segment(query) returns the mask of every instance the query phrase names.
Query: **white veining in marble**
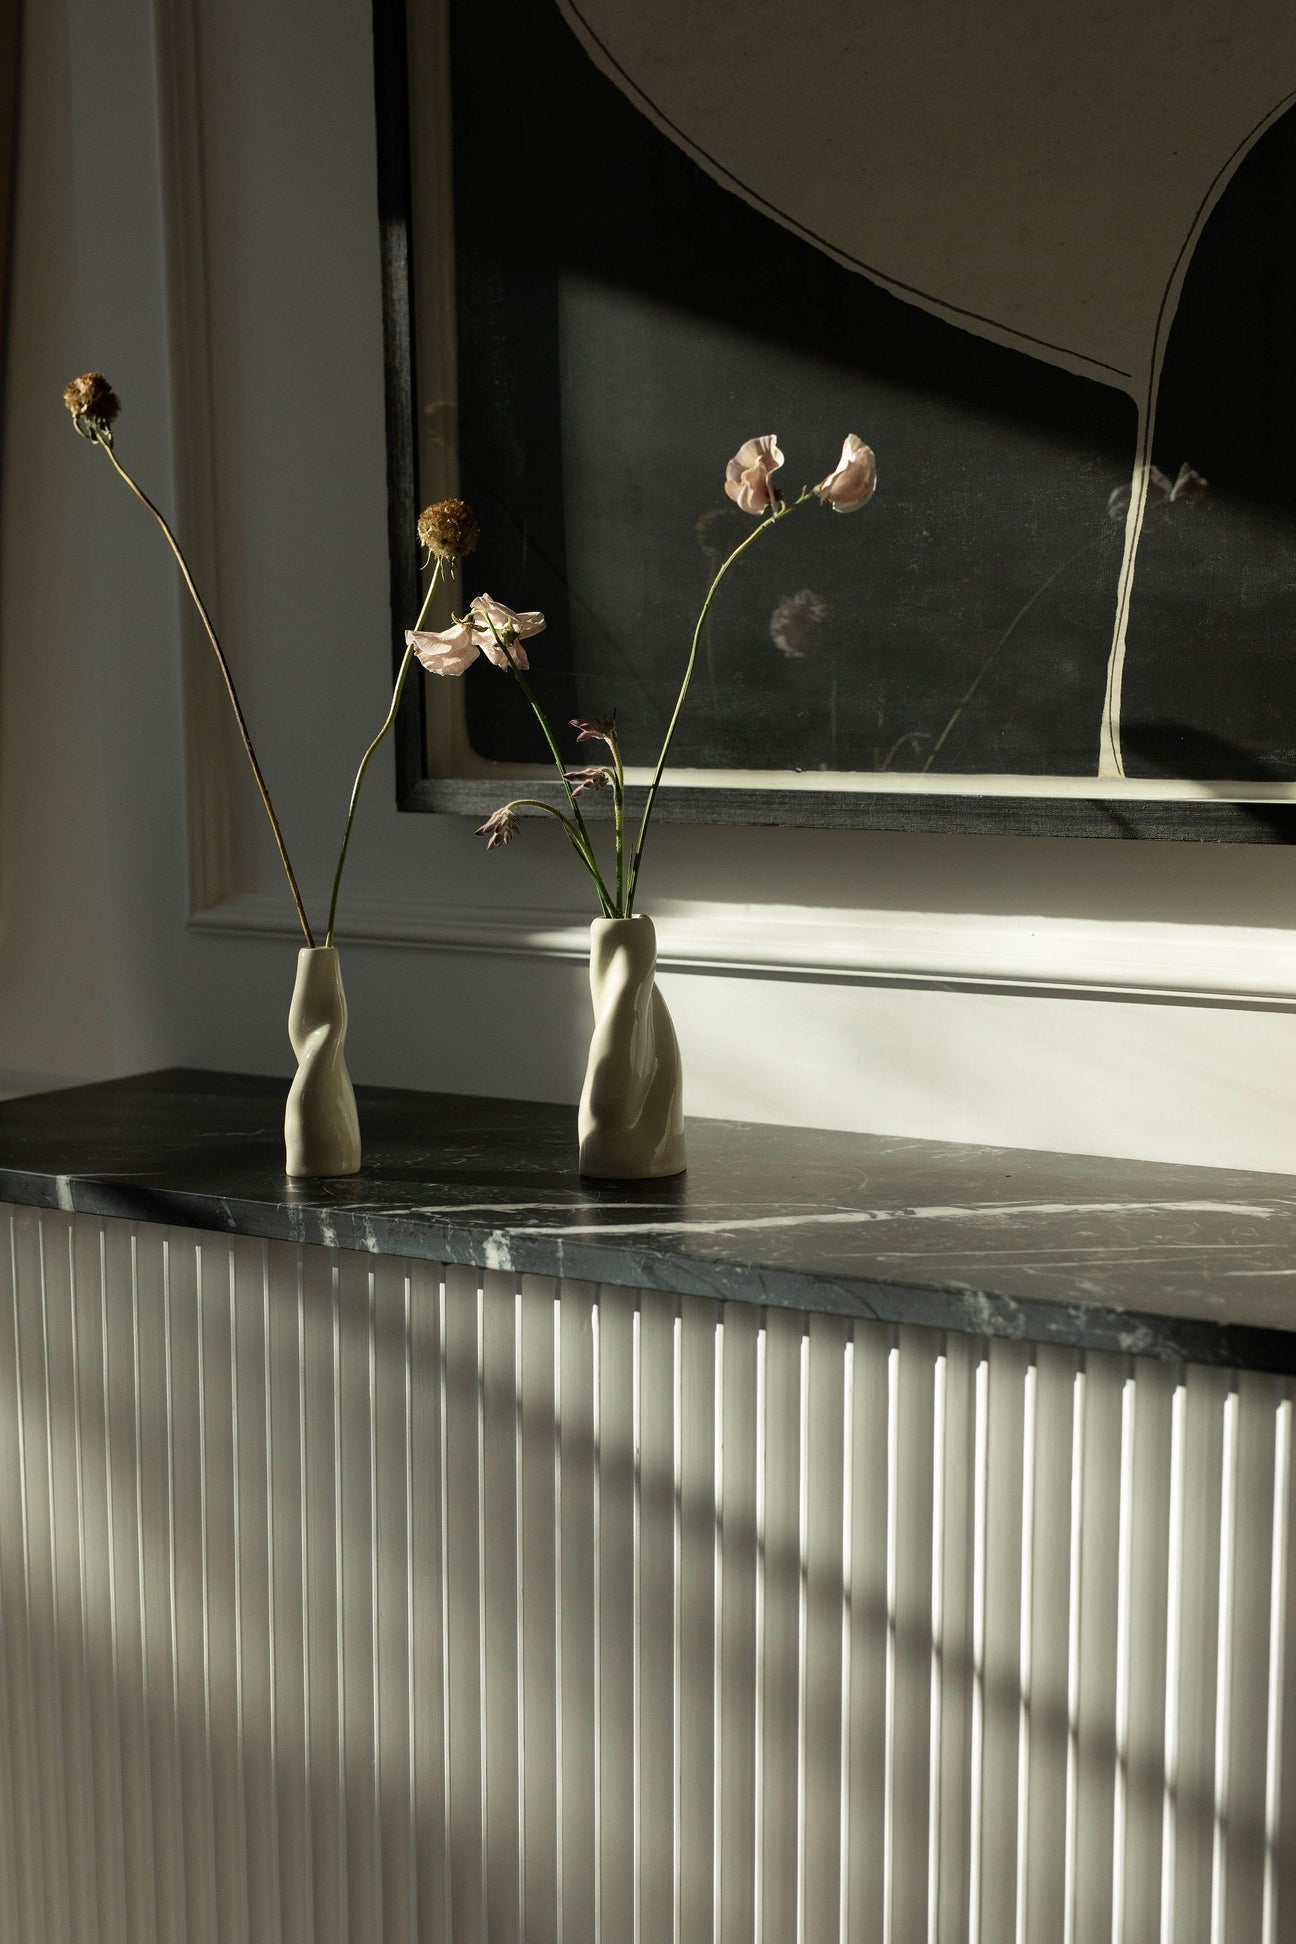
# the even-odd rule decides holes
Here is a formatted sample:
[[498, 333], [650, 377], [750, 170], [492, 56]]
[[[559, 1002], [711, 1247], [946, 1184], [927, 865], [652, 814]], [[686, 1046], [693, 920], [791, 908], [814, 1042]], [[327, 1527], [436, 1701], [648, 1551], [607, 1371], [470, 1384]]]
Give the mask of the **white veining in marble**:
[[[1264, 1206], [1192, 1200], [1182, 1201], [1062, 1203], [1033, 1203], [1027, 1202], [918, 1206], [893, 1209], [835, 1210], [814, 1213], [800, 1212], [728, 1218], [717, 1221], [677, 1220], [666, 1217], [637, 1222], [586, 1222], [546, 1228], [546, 1236], [597, 1234], [603, 1236], [663, 1233], [674, 1235], [820, 1226], [853, 1226], [905, 1220], [998, 1219], [1026, 1216], [1076, 1216], [1153, 1213], [1218, 1214], [1268, 1219], [1273, 1209]], [[516, 1229], [515, 1234], [530, 1233], [525, 1229]]]
[[279, 1137], [265, 1117], [282, 1096], [278, 1082], [181, 1070], [0, 1104], [0, 1188], [4, 1199], [151, 1223], [165, 1222], [379, 1256], [404, 1255], [513, 1274], [541, 1274], [784, 1308], [935, 1322], [950, 1329], [1296, 1372], [1296, 1184], [1288, 1177], [758, 1126], [696, 1122], [689, 1174], [667, 1185], [607, 1188], [574, 1177], [572, 1113], [535, 1104], [369, 1091], [365, 1096], [367, 1173], [303, 1188], [285, 1181]]
[[512, 1270], [512, 1255], [508, 1233], [504, 1231], [495, 1230], [483, 1242], [483, 1256], [484, 1266], [489, 1270]]

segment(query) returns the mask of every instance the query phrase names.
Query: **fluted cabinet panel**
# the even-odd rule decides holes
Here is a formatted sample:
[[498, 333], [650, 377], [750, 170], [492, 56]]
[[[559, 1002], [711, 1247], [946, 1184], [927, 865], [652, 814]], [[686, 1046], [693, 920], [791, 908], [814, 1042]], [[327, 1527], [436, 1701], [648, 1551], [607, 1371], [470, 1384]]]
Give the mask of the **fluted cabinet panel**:
[[1296, 1934], [1296, 1556], [1292, 1386], [1285, 1380], [706, 1301], [18, 1208], [0, 1209], [0, 1944], [823, 1944], [1279, 1944]]

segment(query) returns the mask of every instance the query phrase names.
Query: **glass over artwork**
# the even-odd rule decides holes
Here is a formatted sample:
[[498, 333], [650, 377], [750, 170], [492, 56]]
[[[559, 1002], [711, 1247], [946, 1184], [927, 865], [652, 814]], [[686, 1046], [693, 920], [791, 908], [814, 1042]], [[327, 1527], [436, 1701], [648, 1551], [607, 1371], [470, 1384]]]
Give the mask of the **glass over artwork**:
[[[1296, 362], [1288, 351], [1296, 285], [1296, 118], [1274, 111], [1233, 161], [1185, 260], [1155, 355], [1153, 414], [1137, 373], [1103, 363], [1103, 319], [1078, 319], [1075, 342], [1030, 347], [1028, 330], [955, 314], [847, 265], [705, 153], [706, 128], [671, 123], [672, 100], [644, 95], [652, 75], [619, 70], [599, 9], [505, 0], [449, 0], [459, 487], [482, 521], [475, 582], [549, 620], [535, 683], [554, 719], [619, 713], [628, 768], [651, 764], [674, 699], [700, 597], [744, 523], [723, 492], [722, 463], [751, 433], [772, 433], [805, 464], [789, 492], [833, 466], [845, 424], [876, 450], [879, 485], [860, 544], [842, 549], [823, 528], [752, 563], [710, 615], [696, 687], [674, 745], [673, 768], [743, 782], [798, 775], [853, 789], [1080, 789], [1239, 783], [1261, 797], [1296, 794]], [[525, 768], [535, 753], [525, 701], [487, 680], [466, 680], [444, 706], [460, 710], [461, 772]], [[769, 143], [803, 142], [808, 122], [791, 100]], [[821, 128], [822, 168], [838, 165], [829, 126]], [[1280, 49], [1271, 98], [1283, 95]]]

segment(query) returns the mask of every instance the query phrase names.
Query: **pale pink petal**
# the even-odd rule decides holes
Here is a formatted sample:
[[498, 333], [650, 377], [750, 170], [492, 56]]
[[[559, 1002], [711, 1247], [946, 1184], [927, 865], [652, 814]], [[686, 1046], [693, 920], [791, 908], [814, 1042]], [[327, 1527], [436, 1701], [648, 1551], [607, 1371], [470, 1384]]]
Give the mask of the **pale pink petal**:
[[497, 667], [506, 670], [513, 666], [525, 671], [530, 667], [526, 651], [519, 640], [514, 640], [506, 651], [489, 632], [473, 636], [484, 656]]
[[477, 657], [479, 648], [471, 630], [466, 624], [457, 623], [444, 632], [422, 631], [406, 631], [406, 644], [414, 648], [416, 657], [425, 669], [432, 673], [445, 676], [460, 676]]
[[472, 619], [479, 632], [484, 626], [489, 633], [491, 623], [501, 635], [510, 630], [520, 638], [529, 638], [543, 631], [546, 625], [544, 615], [537, 611], [514, 611], [484, 592], [472, 602]]
[[854, 512], [867, 503], [875, 491], [877, 480], [876, 460], [872, 449], [853, 433], [846, 436], [838, 466], [813, 489], [821, 502], [842, 513]]
[[524, 670], [529, 669], [529, 661], [520, 641], [545, 630], [544, 615], [537, 611], [517, 613], [484, 592], [474, 599], [468, 617], [475, 640], [481, 650], [494, 665], [505, 670], [512, 665]]
[[779, 503], [779, 489], [773, 484], [771, 475], [784, 464], [784, 456], [778, 444], [777, 435], [762, 435], [746, 441], [726, 467], [725, 493], [745, 512], [757, 515], [773, 510]]

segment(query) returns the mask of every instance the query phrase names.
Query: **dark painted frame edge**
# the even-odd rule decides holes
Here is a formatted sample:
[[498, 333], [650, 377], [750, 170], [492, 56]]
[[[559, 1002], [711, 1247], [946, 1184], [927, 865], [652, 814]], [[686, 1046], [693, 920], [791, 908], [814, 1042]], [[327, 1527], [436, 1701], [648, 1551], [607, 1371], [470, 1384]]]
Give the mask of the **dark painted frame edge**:
[[[1198, 803], [1162, 799], [1116, 800], [1105, 798], [987, 796], [869, 791], [727, 790], [682, 784], [662, 789], [654, 815], [661, 820], [714, 826], [832, 828], [958, 835], [1095, 838], [1129, 837], [1143, 840], [1283, 844], [1296, 842], [1296, 803]], [[402, 808], [483, 818], [507, 799], [512, 785], [558, 808], [566, 804], [556, 782], [502, 775], [496, 778], [414, 780]], [[588, 820], [605, 821], [610, 815], [610, 802], [587, 796], [582, 804]], [[644, 789], [631, 787], [625, 795], [632, 815], [642, 810]]]
[[[421, 583], [420, 548], [417, 535], [418, 461], [415, 438], [414, 307], [411, 247], [412, 189], [406, 0], [372, 0], [377, 179], [382, 310], [392, 674], [394, 684], [405, 652], [404, 631], [419, 610]], [[394, 725], [398, 809], [424, 809], [416, 797], [425, 782], [426, 706], [422, 683], [408, 683]]]
[[[666, 782], [654, 813], [663, 820], [718, 826], [870, 829], [940, 834], [1041, 836], [1222, 843], [1296, 843], [1296, 802], [1205, 802], [1195, 799], [966, 795], [909, 792], [706, 788]], [[382, 303], [393, 681], [404, 654], [404, 630], [420, 603], [421, 573], [416, 521], [419, 504], [412, 261], [412, 193], [406, 0], [372, 0]], [[483, 817], [507, 798], [507, 780], [432, 778], [426, 768], [426, 702], [422, 683], [408, 684], [394, 727], [398, 810]], [[557, 806], [564, 802], [557, 784], [528, 779], [527, 792]], [[628, 791], [628, 803], [642, 802], [642, 792]], [[585, 799], [593, 815], [598, 799]]]

